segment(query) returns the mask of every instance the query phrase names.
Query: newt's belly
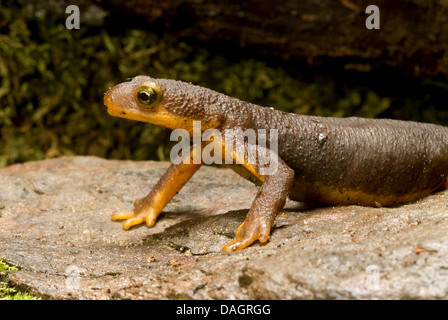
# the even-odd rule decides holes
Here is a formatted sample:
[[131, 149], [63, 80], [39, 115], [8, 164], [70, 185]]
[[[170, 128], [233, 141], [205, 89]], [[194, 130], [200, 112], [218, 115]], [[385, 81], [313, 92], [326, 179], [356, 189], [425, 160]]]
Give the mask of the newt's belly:
[[413, 188], [406, 193], [396, 193], [389, 191], [385, 193], [380, 190], [377, 192], [367, 192], [359, 188], [347, 188], [340, 186], [330, 186], [319, 183], [308, 183], [301, 181], [295, 183], [289, 197], [293, 200], [313, 204], [355, 205], [372, 206], [380, 207], [381, 206], [391, 206], [416, 200], [425, 196], [437, 190], [446, 188], [447, 178], [441, 178], [439, 182], [434, 186], [426, 186], [417, 189]]

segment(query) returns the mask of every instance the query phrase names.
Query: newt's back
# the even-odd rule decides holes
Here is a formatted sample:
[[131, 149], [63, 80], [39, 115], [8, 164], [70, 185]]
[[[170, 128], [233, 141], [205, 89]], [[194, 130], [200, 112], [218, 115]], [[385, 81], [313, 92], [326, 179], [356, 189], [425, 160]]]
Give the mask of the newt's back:
[[390, 205], [414, 200], [445, 186], [448, 173], [448, 128], [432, 124], [385, 119], [345, 118], [327, 118], [279, 113], [271, 118], [277, 124], [281, 118], [281, 125], [277, 125], [279, 132], [279, 155], [295, 172], [295, 182], [291, 198], [302, 201], [323, 203], [377, 205]]

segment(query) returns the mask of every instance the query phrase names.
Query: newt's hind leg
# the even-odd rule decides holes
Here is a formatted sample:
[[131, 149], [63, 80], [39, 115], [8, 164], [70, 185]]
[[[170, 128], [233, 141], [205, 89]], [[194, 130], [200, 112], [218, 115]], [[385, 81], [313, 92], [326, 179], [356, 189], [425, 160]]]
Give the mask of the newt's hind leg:
[[[158, 216], [169, 202], [181, 189], [201, 166], [201, 164], [194, 164], [190, 161], [190, 164], [181, 163], [177, 164], [172, 163], [165, 173], [160, 179], [155, 186], [147, 196], [139, 200], [134, 203], [134, 209], [131, 211], [116, 213], [112, 215], [112, 220], [125, 220], [123, 224], [123, 229], [127, 230], [131, 227], [145, 222], [148, 227], [153, 227]], [[192, 152], [189, 159], [192, 160], [193, 152]]]

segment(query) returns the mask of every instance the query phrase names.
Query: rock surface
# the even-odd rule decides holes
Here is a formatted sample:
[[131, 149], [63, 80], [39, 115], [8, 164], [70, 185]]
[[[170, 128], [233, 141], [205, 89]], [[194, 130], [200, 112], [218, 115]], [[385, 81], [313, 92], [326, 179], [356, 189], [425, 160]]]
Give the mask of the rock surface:
[[400, 299], [446, 298], [448, 293], [448, 192], [439, 192], [414, 203], [394, 208], [370, 208], [354, 206], [307, 209], [298, 203], [290, 202], [276, 221], [269, 242], [264, 245], [257, 243], [242, 251], [222, 254], [221, 247], [233, 237], [236, 227], [242, 222], [257, 189], [228, 169], [203, 167], [165, 209], [154, 228], [138, 227], [123, 232], [120, 223], [109, 220], [112, 213], [132, 208], [134, 200], [145, 196], [167, 167], [169, 163], [105, 160], [93, 157], [72, 157], [14, 165], [0, 170], [0, 259], [19, 267], [20, 271], [8, 271], [6, 280], [18, 287], [50, 299], [341, 299], [361, 298]]

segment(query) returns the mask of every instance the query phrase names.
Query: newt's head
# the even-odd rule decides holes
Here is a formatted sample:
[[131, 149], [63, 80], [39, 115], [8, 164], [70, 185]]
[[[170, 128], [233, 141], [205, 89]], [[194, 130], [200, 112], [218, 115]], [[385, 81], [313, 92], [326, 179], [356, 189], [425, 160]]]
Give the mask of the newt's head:
[[109, 89], [105, 95], [104, 102], [110, 115], [151, 123], [172, 129], [184, 128], [189, 131], [192, 127], [193, 120], [201, 121], [202, 129], [215, 128], [219, 126], [219, 121], [217, 116], [213, 114], [210, 107], [217, 98], [218, 93], [213, 91], [186, 83], [178, 81], [162, 79], [156, 79], [145, 76], [137, 76], [130, 81], [121, 83]]

